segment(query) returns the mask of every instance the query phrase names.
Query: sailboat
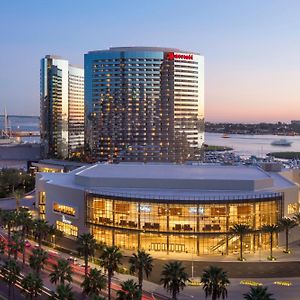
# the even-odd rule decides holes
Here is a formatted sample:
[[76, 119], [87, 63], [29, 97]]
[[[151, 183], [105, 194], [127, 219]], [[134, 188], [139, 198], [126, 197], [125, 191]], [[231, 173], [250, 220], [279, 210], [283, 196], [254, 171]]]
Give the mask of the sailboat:
[[4, 114], [4, 128], [0, 133], [0, 145], [12, 144], [19, 143], [18, 139], [12, 136], [11, 132], [11, 128], [9, 125], [9, 121], [6, 109], [5, 107]]

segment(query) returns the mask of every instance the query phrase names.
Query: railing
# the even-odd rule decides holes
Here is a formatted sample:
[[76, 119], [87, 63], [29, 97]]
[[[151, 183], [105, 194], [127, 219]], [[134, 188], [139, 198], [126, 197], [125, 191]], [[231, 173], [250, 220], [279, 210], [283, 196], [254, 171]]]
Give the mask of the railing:
[[[170, 200], [177, 201], [188, 201], [192, 202], [201, 201], [203, 202], [208, 201], [220, 201], [224, 202], [237, 201], [241, 201], [274, 200], [279, 200], [283, 199], [283, 193], [259, 193], [239, 195], [203, 195], [184, 196], [182, 195], [166, 195], [148, 194], [125, 192], [120, 192], [104, 191], [106, 190], [99, 191], [91, 189], [87, 189], [85, 193], [98, 197], [110, 197], [116, 199], [131, 201], [138, 199], [142, 200], [162, 202]], [[176, 194], [176, 188], [173, 193]]]

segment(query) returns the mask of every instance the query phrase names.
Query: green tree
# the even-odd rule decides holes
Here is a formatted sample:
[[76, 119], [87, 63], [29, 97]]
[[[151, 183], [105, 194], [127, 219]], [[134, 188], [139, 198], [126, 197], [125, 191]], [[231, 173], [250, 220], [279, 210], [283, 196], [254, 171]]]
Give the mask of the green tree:
[[[15, 211], [11, 210], [3, 210], [5, 211], [1, 211], [1, 224], [6, 227], [7, 227], [8, 237], [8, 242], [10, 242], [11, 238], [11, 231], [13, 227], [16, 223], [17, 216]], [[9, 255], [10, 257], [10, 254]]]
[[300, 212], [296, 213], [295, 213], [293, 217], [293, 219], [298, 223], [296, 224], [300, 225]]
[[48, 236], [52, 237], [51, 238], [51, 242], [52, 242], [55, 249], [56, 246], [56, 239], [58, 236], [61, 237], [63, 236], [63, 232], [58, 230], [54, 225], [50, 225], [49, 227]]
[[74, 294], [72, 290], [72, 288], [70, 284], [64, 285], [65, 284], [61, 284], [57, 286], [56, 291], [56, 292], [52, 294], [52, 296], [48, 299], [53, 300], [74, 300]]
[[139, 286], [134, 280], [130, 279], [126, 281], [121, 283], [121, 290], [118, 290], [117, 293], [117, 300], [137, 300], [141, 299], [142, 293]]
[[20, 268], [17, 264], [16, 261], [9, 259], [2, 268], [2, 274], [4, 278], [4, 279], [8, 284], [9, 290], [8, 299], [10, 300], [12, 295], [14, 300], [14, 286], [18, 278], [18, 276], [20, 273]]
[[106, 247], [104, 248], [100, 257], [100, 265], [107, 271], [108, 281], [108, 300], [111, 300], [111, 283], [114, 272], [119, 268], [117, 267], [121, 264], [122, 254], [119, 248], [115, 246], [109, 246], [111, 247]]
[[101, 290], [105, 288], [107, 282], [105, 277], [102, 273], [101, 270], [97, 270], [96, 268], [92, 268], [94, 269], [90, 269], [89, 273], [85, 276], [84, 280], [81, 285], [83, 289], [83, 293], [91, 298], [93, 295], [97, 296], [99, 295]]
[[93, 236], [93, 235], [89, 233], [85, 233], [85, 234], [80, 235], [77, 240], [78, 247], [77, 248], [78, 253], [84, 257], [85, 267], [85, 277], [88, 273], [88, 261], [90, 256], [94, 256], [95, 251], [96, 247], [96, 241]]
[[[17, 224], [22, 227], [21, 232], [22, 242], [24, 246], [26, 237], [31, 229], [32, 229], [33, 223], [32, 218], [30, 214], [27, 210], [23, 209], [20, 209], [17, 216]], [[24, 268], [25, 265], [26, 251], [25, 247], [23, 247], [22, 256], [22, 267]]]
[[264, 232], [268, 234], [269, 234], [270, 238], [270, 256], [267, 258], [270, 260], [274, 260], [275, 258], [273, 256], [273, 238], [274, 234], [279, 232], [280, 229], [278, 225], [276, 224], [269, 224], [267, 225], [263, 225], [261, 229]]
[[8, 248], [9, 254], [11, 254], [13, 255], [15, 260], [17, 260], [18, 251], [19, 252], [23, 252], [25, 246], [22, 239], [21, 234], [18, 232], [14, 232], [8, 244]]
[[297, 222], [293, 219], [286, 217], [284, 217], [279, 220], [279, 224], [280, 230], [286, 231], [285, 232], [285, 253], [289, 253], [289, 246], [288, 248], [289, 242], [289, 233], [291, 229], [297, 226]]
[[272, 294], [267, 292], [267, 287], [257, 286], [253, 287], [250, 287], [250, 291], [247, 293], [243, 294], [245, 300], [275, 300], [275, 299], [271, 297], [273, 296]]
[[220, 299], [221, 296], [223, 300], [224, 299], [227, 298], [227, 287], [230, 283], [229, 278], [228, 280], [227, 272], [223, 271], [223, 269], [215, 266], [210, 266], [210, 267], [206, 269], [205, 268], [201, 277], [201, 283], [203, 283], [203, 290], [204, 288], [206, 298], [210, 295], [212, 300]]
[[249, 225], [241, 224], [234, 224], [232, 228], [230, 230], [233, 234], [239, 237], [240, 241], [240, 253], [239, 260], [242, 261], [244, 260], [243, 255], [243, 240], [244, 236], [250, 232], [250, 228]]
[[37, 297], [38, 293], [40, 293], [43, 287], [43, 283], [41, 278], [37, 276], [37, 274], [31, 272], [25, 277], [24, 277], [21, 283], [22, 286], [24, 290], [23, 290], [26, 296], [26, 298], [33, 299], [34, 299]]
[[189, 275], [185, 272], [185, 268], [183, 267], [181, 262], [173, 261], [175, 262], [170, 262], [164, 265], [162, 273], [161, 272], [162, 277], [160, 280], [163, 284], [164, 288], [172, 295], [172, 299], [175, 300], [177, 299], [177, 295], [181, 292], [180, 291], [184, 289], [186, 285], [186, 282], [189, 281], [188, 276]]
[[33, 225], [33, 231], [34, 235], [38, 242], [39, 248], [41, 248], [42, 240], [46, 238], [49, 234], [50, 230], [50, 227], [47, 221], [39, 219], [37, 221], [36, 219]]
[[99, 295], [93, 295], [88, 299], [91, 300], [107, 300], [105, 298]]
[[43, 269], [48, 257], [48, 253], [42, 249], [38, 248], [32, 250], [32, 254], [29, 258], [29, 264], [32, 269], [33, 270], [35, 271], [38, 276], [39, 274], [41, 269]]
[[5, 240], [2, 238], [0, 238], [0, 255], [3, 255], [5, 253], [5, 249], [6, 245]]
[[20, 206], [20, 200], [24, 198], [25, 197], [25, 193], [23, 189], [16, 189], [18, 190], [14, 190], [12, 194], [13, 198], [15, 198], [16, 202], [16, 209], [18, 213]]
[[130, 272], [133, 274], [137, 274], [138, 278], [139, 286], [140, 290], [142, 291], [144, 275], [144, 272], [147, 278], [149, 277], [152, 271], [153, 267], [153, 259], [150, 254], [147, 253], [143, 250], [138, 250], [137, 254], [133, 253], [129, 260], [130, 268]]
[[49, 274], [50, 282], [55, 284], [59, 283], [64, 285], [65, 281], [70, 282], [68, 283], [72, 282], [72, 267], [70, 266], [68, 261], [64, 259], [58, 259], [57, 264], [53, 265], [53, 271]]

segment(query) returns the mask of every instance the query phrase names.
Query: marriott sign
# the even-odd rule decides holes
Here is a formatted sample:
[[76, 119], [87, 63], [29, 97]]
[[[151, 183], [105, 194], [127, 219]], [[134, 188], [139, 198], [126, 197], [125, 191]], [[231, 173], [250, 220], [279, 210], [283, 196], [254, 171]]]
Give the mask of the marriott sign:
[[178, 59], [189, 60], [193, 60], [193, 55], [191, 54], [179, 54], [172, 52], [168, 52], [167, 55], [167, 59], [170, 60]]

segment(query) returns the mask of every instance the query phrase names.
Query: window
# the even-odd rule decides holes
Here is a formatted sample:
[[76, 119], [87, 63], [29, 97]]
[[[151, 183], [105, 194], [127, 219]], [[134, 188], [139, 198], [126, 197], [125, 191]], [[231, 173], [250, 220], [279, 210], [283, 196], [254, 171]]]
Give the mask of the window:
[[54, 202], [53, 205], [53, 211], [56, 212], [68, 215], [68, 216], [72, 216], [75, 217], [76, 213], [76, 212], [75, 208], [68, 206], [60, 204], [56, 202]]

